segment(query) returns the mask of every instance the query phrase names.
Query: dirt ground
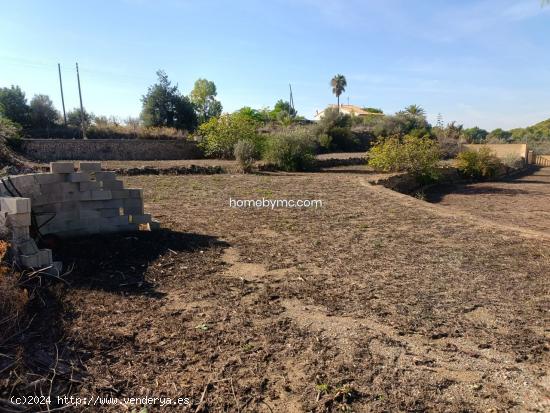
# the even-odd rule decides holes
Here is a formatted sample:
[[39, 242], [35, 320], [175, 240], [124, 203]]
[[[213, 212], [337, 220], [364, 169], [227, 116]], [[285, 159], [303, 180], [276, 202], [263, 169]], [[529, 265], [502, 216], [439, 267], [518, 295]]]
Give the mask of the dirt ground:
[[[75, 267], [68, 280], [51, 291], [28, 332], [38, 338], [21, 349], [14, 375], [2, 383], [13, 393], [24, 394], [40, 387], [26, 371], [56, 371], [52, 386], [46, 381], [46, 392], [84, 397], [188, 397], [191, 404], [168, 407], [149, 406], [148, 411], [207, 412], [517, 412], [550, 410], [549, 309], [550, 237], [473, 219], [467, 214], [455, 215], [452, 210], [368, 184], [369, 174], [347, 168], [332, 172], [304, 174], [177, 176], [142, 176], [125, 178], [126, 185], [145, 188], [146, 209], [162, 222], [165, 229], [157, 232], [90, 238], [68, 243], [58, 249], [57, 256]], [[321, 199], [322, 208], [230, 208], [229, 199]], [[79, 412], [141, 411], [127, 406], [84, 406], [72, 409]], [[541, 192], [541, 175], [523, 179]], [[550, 207], [540, 202], [538, 208], [544, 208], [547, 226]]]
[[550, 168], [541, 168], [533, 173], [520, 178], [502, 182], [491, 182], [470, 184], [451, 189], [451, 192], [437, 191], [429, 195], [431, 201], [456, 211], [462, 211], [491, 221], [550, 234]]

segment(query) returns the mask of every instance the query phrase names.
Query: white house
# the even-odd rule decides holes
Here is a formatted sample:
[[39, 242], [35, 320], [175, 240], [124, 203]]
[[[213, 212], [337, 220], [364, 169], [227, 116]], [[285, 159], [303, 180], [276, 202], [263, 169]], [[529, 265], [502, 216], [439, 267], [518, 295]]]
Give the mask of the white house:
[[[383, 115], [382, 113], [372, 112], [367, 111], [355, 105], [350, 105], [340, 104], [340, 112], [344, 114], [349, 114], [347, 115], [362, 117], [375, 115], [373, 116], [379, 116]], [[314, 120], [319, 121], [324, 115], [325, 109], [320, 111], [316, 111], [314, 118]], [[328, 108], [335, 109], [337, 108], [337, 105], [328, 105]]]

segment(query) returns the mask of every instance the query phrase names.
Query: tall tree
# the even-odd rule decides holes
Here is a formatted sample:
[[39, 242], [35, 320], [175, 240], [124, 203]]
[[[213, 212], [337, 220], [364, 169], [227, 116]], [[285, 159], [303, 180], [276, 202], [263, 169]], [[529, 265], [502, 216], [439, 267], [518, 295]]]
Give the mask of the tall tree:
[[59, 118], [59, 112], [55, 108], [49, 96], [40, 94], [33, 97], [30, 103], [30, 113], [31, 123], [33, 127], [43, 128], [54, 125]]
[[173, 127], [179, 129], [194, 130], [197, 124], [197, 118], [192, 104], [188, 98], [180, 94], [177, 85], [172, 85], [164, 71], [160, 70], [156, 72], [158, 79], [157, 83], [149, 87], [147, 92], [142, 98], [142, 108], [141, 117], [145, 126], [166, 127]]
[[0, 114], [14, 122], [18, 123], [23, 126], [28, 126], [30, 118], [30, 110], [26, 100], [25, 94], [19, 86], [12, 85], [10, 88], [6, 87], [0, 89]]
[[94, 118], [94, 115], [84, 110], [82, 117], [80, 108], [74, 108], [67, 113], [67, 125], [75, 127], [82, 128], [82, 119], [84, 119], [85, 127], [86, 128], [90, 125]]
[[276, 102], [273, 110], [271, 112], [271, 117], [276, 120], [282, 117], [289, 117], [293, 118], [297, 115], [297, 111], [291, 106], [290, 102], [281, 99]]
[[199, 123], [201, 124], [209, 120], [210, 118], [219, 116], [222, 111], [222, 103], [215, 99], [217, 92], [215, 83], [206, 79], [198, 79], [195, 83], [190, 95], [190, 101], [194, 104], [197, 114]]
[[347, 82], [345, 76], [344, 76], [340, 74], [336, 74], [331, 80], [330, 85], [332, 86], [332, 90], [333, 94], [335, 94], [337, 98], [337, 103], [338, 111], [339, 113], [340, 106], [339, 99], [340, 95], [344, 92], [346, 87], [347, 87]]
[[405, 108], [404, 111], [407, 114], [415, 116], [424, 117], [426, 116], [426, 112], [421, 106], [414, 104], [412, 104]]

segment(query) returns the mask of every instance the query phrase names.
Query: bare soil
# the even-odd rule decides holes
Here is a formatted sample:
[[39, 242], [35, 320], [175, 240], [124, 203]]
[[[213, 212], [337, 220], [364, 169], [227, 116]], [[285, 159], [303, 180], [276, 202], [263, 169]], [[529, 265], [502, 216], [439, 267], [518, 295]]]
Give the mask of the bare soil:
[[[464, 214], [368, 184], [369, 175], [343, 167], [337, 171], [312, 174], [290, 174], [126, 177], [126, 185], [145, 188], [146, 209], [162, 222], [166, 229], [156, 232], [90, 238], [66, 243], [57, 250], [58, 257], [76, 266], [64, 285], [53, 287], [28, 331], [35, 339], [19, 349], [16, 368], [0, 385], [0, 398], [38, 390], [77, 395], [190, 397], [190, 406], [149, 407], [149, 412], [164, 411], [219, 412], [459, 412], [549, 411], [549, 314], [550, 239], [514, 227], [470, 218]], [[229, 208], [229, 199], [322, 199], [323, 208], [295, 209]], [[54, 386], [33, 383], [31, 373], [43, 374], [55, 368]], [[126, 411], [119, 406], [80, 406], [72, 411], [91, 412]], [[539, 189], [545, 185], [524, 182]], [[547, 215], [549, 206], [539, 203]], [[542, 180], [539, 175], [524, 180]]]
[[550, 168], [540, 168], [533, 173], [519, 178], [500, 182], [489, 182], [469, 184], [453, 188], [448, 193], [444, 188], [428, 195], [430, 200], [453, 210], [465, 212], [488, 220], [542, 232], [550, 235]]

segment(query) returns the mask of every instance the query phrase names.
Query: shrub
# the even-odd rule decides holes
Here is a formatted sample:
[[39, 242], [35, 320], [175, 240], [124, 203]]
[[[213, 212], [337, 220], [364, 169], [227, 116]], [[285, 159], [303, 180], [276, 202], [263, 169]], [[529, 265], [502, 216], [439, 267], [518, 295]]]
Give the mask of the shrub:
[[284, 171], [302, 171], [311, 168], [314, 162], [316, 142], [314, 137], [306, 128], [298, 128], [296, 129], [289, 129], [272, 134], [267, 142], [267, 146], [264, 155], [264, 159], [269, 163]]
[[521, 155], [509, 153], [511, 154], [507, 154], [502, 160], [502, 163], [506, 166], [510, 168], [518, 169], [524, 166], [524, 159], [520, 156]]
[[359, 141], [351, 132], [352, 121], [352, 117], [338, 112], [337, 108], [329, 108], [325, 110], [324, 115], [317, 125], [316, 134], [320, 143], [323, 136], [323, 140], [326, 144], [327, 140], [323, 135], [330, 137], [330, 149], [343, 151], [346, 150], [354, 150], [358, 149]]
[[257, 149], [253, 142], [246, 140], [240, 140], [235, 144], [234, 151], [234, 155], [241, 168], [244, 173], [247, 173], [251, 171], [255, 160], [259, 159], [259, 154]]
[[7, 145], [13, 149], [18, 150], [21, 144], [21, 136], [20, 136], [22, 128], [20, 125], [4, 117], [0, 116], [0, 142]]
[[460, 173], [465, 177], [478, 179], [481, 178], [491, 178], [495, 177], [502, 166], [501, 162], [487, 147], [483, 147], [476, 151], [465, 151], [460, 153], [457, 157], [457, 167]]
[[238, 113], [228, 115], [223, 115], [218, 118], [213, 118], [199, 126], [199, 134], [202, 139], [199, 145], [204, 151], [207, 156], [222, 158], [233, 158], [235, 144], [240, 140], [247, 140], [252, 142], [259, 152], [262, 148], [262, 139], [258, 132], [259, 124], [255, 121]]
[[437, 179], [439, 175], [438, 170], [438, 164], [441, 158], [440, 151], [437, 142], [427, 137], [420, 137], [409, 135], [400, 138], [395, 136], [383, 139], [373, 146], [368, 154], [369, 160], [369, 165], [379, 170], [390, 172], [399, 171], [406, 171], [422, 181], [431, 181]]

